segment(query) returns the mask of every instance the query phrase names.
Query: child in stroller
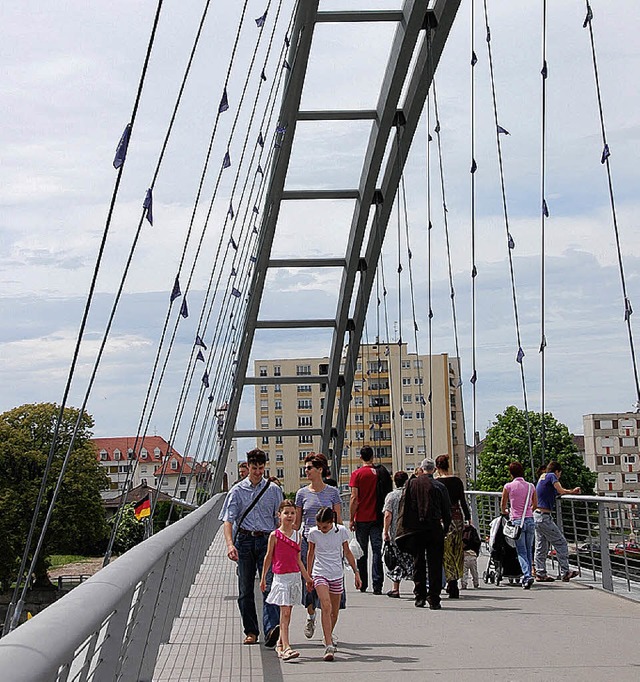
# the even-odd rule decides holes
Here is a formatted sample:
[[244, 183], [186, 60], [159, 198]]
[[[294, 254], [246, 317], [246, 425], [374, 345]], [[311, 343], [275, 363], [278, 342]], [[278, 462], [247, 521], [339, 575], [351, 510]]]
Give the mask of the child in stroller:
[[490, 558], [486, 569], [483, 574], [483, 579], [485, 583], [495, 583], [497, 587], [503, 579], [507, 578], [511, 584], [522, 578], [522, 573], [515, 546], [511, 545], [503, 532], [503, 528], [507, 520], [504, 516], [494, 518], [490, 525], [489, 547], [490, 553]]

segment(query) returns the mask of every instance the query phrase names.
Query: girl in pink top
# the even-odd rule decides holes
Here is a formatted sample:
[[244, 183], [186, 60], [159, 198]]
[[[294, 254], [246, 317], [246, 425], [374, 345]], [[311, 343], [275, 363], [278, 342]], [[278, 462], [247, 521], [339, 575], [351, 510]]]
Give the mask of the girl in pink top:
[[289, 628], [293, 604], [301, 604], [302, 596], [300, 573], [307, 582], [311, 579], [300, 557], [300, 546], [301, 534], [293, 528], [296, 517], [296, 509], [292, 500], [284, 500], [280, 505], [278, 512], [280, 527], [270, 534], [266, 555], [264, 561], [260, 586], [262, 592], [266, 591], [267, 575], [271, 567], [273, 574], [273, 581], [266, 602], [280, 606], [280, 634], [276, 649], [278, 655], [284, 662], [299, 657], [299, 652], [291, 648], [289, 640]]

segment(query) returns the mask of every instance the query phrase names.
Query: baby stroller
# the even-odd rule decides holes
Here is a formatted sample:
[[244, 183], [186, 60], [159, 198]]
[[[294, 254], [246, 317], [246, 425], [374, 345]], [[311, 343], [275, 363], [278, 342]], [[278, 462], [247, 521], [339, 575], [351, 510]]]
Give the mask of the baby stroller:
[[506, 522], [506, 518], [499, 516], [492, 521], [490, 525], [489, 547], [490, 553], [490, 558], [486, 569], [483, 574], [483, 579], [485, 583], [491, 582], [498, 586], [503, 579], [507, 578], [511, 584], [516, 580], [521, 578], [522, 573], [515, 547], [509, 544], [503, 532], [503, 527]]

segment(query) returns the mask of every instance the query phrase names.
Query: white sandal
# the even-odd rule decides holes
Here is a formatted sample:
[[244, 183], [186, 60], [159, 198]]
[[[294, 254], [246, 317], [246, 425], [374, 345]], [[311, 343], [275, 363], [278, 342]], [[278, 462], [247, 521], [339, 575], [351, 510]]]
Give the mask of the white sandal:
[[281, 659], [284, 661], [288, 661], [299, 657], [300, 653], [296, 650], [294, 650], [290, 647], [283, 651], [281, 655]]

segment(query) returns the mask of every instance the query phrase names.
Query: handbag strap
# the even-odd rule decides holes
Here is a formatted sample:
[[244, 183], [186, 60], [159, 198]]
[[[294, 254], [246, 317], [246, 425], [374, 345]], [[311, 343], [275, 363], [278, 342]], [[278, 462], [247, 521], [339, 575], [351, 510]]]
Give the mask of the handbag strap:
[[235, 535], [234, 533], [233, 544], [236, 545], [235, 541], [242, 524], [247, 516], [257, 504], [258, 502], [270, 486], [272, 481], [267, 480], [267, 483], [246, 509], [238, 520]]
[[526, 514], [529, 504], [530, 499], [532, 494], [533, 484], [529, 483], [528, 486], [528, 490], [522, 514], [520, 527], [523, 527], [526, 516]]

